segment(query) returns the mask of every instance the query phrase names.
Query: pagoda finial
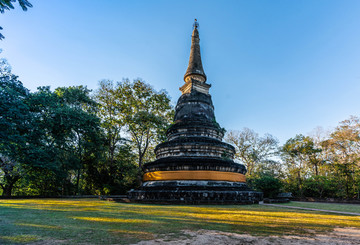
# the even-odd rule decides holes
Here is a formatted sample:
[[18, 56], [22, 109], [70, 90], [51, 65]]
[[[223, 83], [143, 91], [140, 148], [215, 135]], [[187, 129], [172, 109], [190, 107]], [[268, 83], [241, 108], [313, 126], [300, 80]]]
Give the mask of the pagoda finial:
[[199, 22], [198, 24], [197, 19], [195, 19], [193, 24], [193, 28], [196, 29], [200, 28], [199, 27]]
[[192, 78], [199, 81], [204, 82], [206, 81], [206, 76], [203, 69], [200, 52], [200, 48], [199, 41], [200, 41], [198, 29], [199, 28], [199, 24], [196, 18], [193, 25], [194, 28], [192, 34], [192, 38], [190, 55], [188, 67], [184, 77], [185, 82], [192, 80], [190, 79]]

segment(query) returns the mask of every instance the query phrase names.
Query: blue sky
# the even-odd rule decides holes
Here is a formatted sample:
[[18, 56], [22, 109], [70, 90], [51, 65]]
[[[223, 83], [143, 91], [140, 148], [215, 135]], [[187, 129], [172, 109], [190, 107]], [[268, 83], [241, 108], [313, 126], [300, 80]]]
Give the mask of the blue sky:
[[175, 104], [180, 94], [179, 88], [183, 83], [183, 76], [188, 65], [193, 19], [197, 18], [200, 24], [200, 42], [204, 69], [210, 83], [217, 121], [228, 130], [249, 127], [261, 134], [269, 133], [279, 138], [281, 143], [300, 133], [307, 134], [317, 127], [331, 128], [351, 115], [360, 115], [360, 1], [305, 0], [291, 1], [270, 0], [226, 1], [156, 1], [76, 0], [51, 1], [29, 0], [35, 6], [24, 13], [19, 7], [0, 15], [0, 25], [5, 29], [1, 32], [6, 38], [0, 42], [3, 57], [7, 58], [13, 69], [25, 86], [33, 91], [39, 86], [50, 85], [53, 89], [60, 86], [84, 85], [96, 90], [99, 79], [119, 80], [141, 78], [158, 90], [166, 89]]

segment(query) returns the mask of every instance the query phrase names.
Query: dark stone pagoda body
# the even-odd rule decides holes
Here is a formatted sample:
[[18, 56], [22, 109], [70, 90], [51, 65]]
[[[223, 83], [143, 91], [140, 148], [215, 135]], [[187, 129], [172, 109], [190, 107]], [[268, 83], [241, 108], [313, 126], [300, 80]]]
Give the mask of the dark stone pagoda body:
[[209, 91], [211, 85], [206, 83], [206, 76], [203, 70], [200, 53], [198, 26], [196, 21], [194, 26], [189, 64], [184, 77], [185, 83], [180, 89], [182, 94], [177, 103], [173, 125], [168, 129], [167, 134], [168, 141], [160, 144], [155, 148], [156, 160], [145, 164], [144, 169], [143, 183], [140, 189], [129, 191], [129, 200], [141, 202], [207, 204], [243, 204], [258, 203], [262, 198], [262, 193], [252, 191], [247, 187], [245, 175], [246, 171], [244, 165], [238, 164], [233, 161], [235, 151], [234, 147], [229, 144], [222, 142], [224, 131], [215, 120], [214, 108]]

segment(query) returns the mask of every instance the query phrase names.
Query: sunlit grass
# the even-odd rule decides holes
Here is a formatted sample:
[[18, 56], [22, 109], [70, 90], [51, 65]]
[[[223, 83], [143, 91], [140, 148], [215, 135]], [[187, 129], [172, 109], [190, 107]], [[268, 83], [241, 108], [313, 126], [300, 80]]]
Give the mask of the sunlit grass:
[[58, 226], [46, 225], [37, 224], [25, 223], [14, 223], [15, 225], [22, 226], [27, 226], [39, 228], [50, 229], [60, 229], [62, 228]]
[[[0, 244], [28, 243], [25, 238], [28, 237], [37, 240], [60, 240], [68, 244], [86, 243], [97, 244], [109, 244], [113, 243], [124, 244], [132, 243], [142, 240], [147, 240], [169, 235], [176, 236], [182, 234], [182, 230], [193, 230], [203, 229], [239, 233], [248, 233], [254, 235], [304, 235], [309, 236], [319, 233], [331, 231], [337, 227], [355, 227], [360, 228], [360, 216], [350, 216], [274, 207], [257, 205], [235, 206], [200, 206], [168, 205], [128, 204], [102, 201], [95, 199], [24, 199], [22, 200], [0, 200]], [[20, 233], [23, 238], [19, 237]]]
[[33, 242], [39, 239], [37, 238], [39, 237], [32, 235], [16, 235], [12, 236], [0, 236], [0, 239], [11, 243], [24, 243]]
[[346, 212], [359, 213], [360, 215], [360, 204], [344, 204], [328, 203], [324, 203], [306, 202], [292, 202], [288, 203], [285, 203], [280, 205], [299, 207], [310, 208], [317, 209], [330, 210], [335, 211]]
[[88, 221], [104, 222], [121, 223], [158, 223], [160, 222], [152, 220], [136, 219], [120, 219], [116, 218], [98, 217], [73, 217], [71, 218], [76, 219]]

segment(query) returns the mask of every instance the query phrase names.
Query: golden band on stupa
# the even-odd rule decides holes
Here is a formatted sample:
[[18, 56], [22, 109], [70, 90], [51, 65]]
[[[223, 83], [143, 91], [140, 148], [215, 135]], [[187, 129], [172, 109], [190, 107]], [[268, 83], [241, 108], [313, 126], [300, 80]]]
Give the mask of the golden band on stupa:
[[223, 181], [242, 182], [246, 182], [246, 178], [244, 174], [230, 172], [210, 171], [196, 171], [198, 170], [190, 171], [183, 171], [158, 171], [145, 173], [143, 177], [143, 181], [148, 181], [171, 180], [206, 180]]

